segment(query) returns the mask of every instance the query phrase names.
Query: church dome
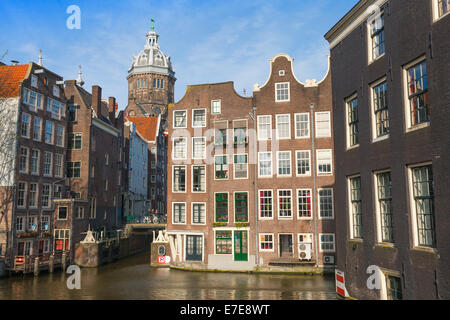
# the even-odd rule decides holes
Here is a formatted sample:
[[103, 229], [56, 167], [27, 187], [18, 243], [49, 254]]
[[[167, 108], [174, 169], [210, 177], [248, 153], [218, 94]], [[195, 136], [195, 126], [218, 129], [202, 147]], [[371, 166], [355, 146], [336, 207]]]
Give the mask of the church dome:
[[146, 42], [144, 50], [140, 52], [137, 56], [133, 56], [132, 64], [129, 71], [129, 75], [138, 73], [153, 72], [174, 75], [174, 74], [170, 57], [163, 53], [160, 47], [158, 42], [159, 36], [154, 29], [154, 25], [151, 30], [146, 34]]

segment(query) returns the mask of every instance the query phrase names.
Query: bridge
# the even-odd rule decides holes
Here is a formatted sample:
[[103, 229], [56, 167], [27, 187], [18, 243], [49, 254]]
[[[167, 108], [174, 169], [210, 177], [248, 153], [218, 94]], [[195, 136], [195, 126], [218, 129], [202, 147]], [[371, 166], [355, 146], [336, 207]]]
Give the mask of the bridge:
[[147, 234], [156, 234], [161, 230], [166, 230], [167, 226], [167, 224], [142, 223], [135, 223], [130, 224], [125, 225], [125, 234], [129, 235], [134, 234], [138, 235]]

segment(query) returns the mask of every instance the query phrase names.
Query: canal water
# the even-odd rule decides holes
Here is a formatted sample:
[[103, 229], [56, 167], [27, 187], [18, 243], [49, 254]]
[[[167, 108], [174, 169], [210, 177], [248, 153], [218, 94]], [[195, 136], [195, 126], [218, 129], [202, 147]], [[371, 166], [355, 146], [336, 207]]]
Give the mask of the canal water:
[[0, 300], [18, 299], [63, 300], [108, 300], [112, 299], [153, 300], [278, 300], [320, 300], [335, 299], [334, 277], [282, 275], [257, 275], [226, 273], [187, 272], [167, 269], [156, 269], [150, 268], [149, 253], [128, 258], [96, 269], [81, 269], [81, 290], [68, 290], [66, 283], [68, 275], [61, 272], [50, 273], [42, 273], [37, 277], [29, 276], [17, 276], [0, 279]]

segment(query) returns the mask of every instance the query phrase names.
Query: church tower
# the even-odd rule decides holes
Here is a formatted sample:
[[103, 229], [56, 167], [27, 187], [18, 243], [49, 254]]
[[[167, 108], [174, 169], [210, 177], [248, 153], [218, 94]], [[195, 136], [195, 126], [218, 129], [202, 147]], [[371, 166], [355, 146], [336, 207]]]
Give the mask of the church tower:
[[174, 86], [176, 80], [170, 57], [164, 54], [161, 50], [158, 42], [159, 36], [155, 30], [153, 18], [151, 30], [147, 34], [145, 48], [137, 56], [133, 56], [133, 60], [127, 76], [128, 84], [128, 105], [126, 109], [126, 115], [131, 117], [142, 116], [157, 116], [161, 114], [163, 119], [167, 119], [168, 104], [174, 103]]

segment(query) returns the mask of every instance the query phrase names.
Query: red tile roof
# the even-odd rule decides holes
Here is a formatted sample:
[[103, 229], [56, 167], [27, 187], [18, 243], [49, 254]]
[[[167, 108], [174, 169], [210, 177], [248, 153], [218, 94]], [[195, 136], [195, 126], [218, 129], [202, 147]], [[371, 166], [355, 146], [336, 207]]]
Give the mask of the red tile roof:
[[19, 87], [20, 83], [24, 80], [27, 74], [29, 67], [28, 63], [25, 65], [8, 65], [0, 66], [0, 97], [19, 97]]
[[158, 117], [128, 117], [128, 120], [136, 125], [137, 131], [148, 141], [155, 141], [156, 135], [157, 135], [158, 125]]

